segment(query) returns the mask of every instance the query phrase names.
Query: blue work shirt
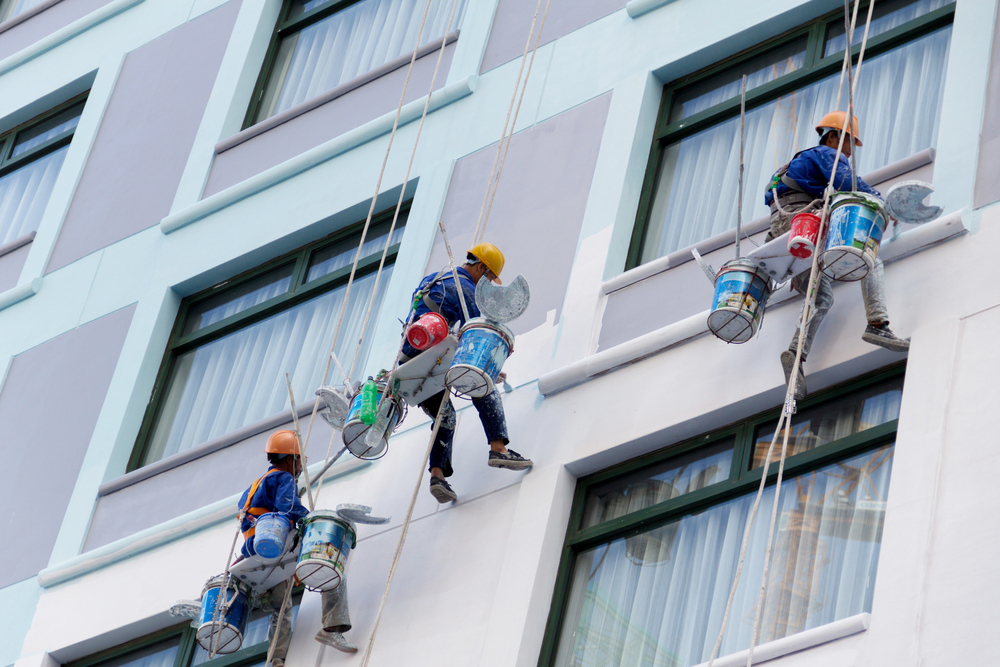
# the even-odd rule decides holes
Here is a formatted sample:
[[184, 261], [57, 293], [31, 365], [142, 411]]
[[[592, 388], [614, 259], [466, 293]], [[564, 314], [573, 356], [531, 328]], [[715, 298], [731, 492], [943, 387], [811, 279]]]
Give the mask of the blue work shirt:
[[[451, 328], [457, 321], [462, 327], [465, 323], [464, 315], [451, 270], [445, 272], [429, 291], [427, 297], [440, 307], [441, 314]], [[470, 318], [481, 317], [475, 299], [476, 284], [467, 270], [463, 267], [456, 268]], [[417, 304], [416, 311], [412, 318], [414, 322], [431, 310], [422, 299]], [[438, 274], [436, 272], [425, 277], [414, 292], [411, 301], [416, 298], [417, 294], [433, 281]], [[414, 357], [421, 352], [416, 350], [406, 342], [403, 347], [403, 353], [410, 358]]]
[[[830, 178], [830, 174], [837, 151], [830, 147], [821, 145], [803, 151], [791, 160], [786, 176], [793, 180], [808, 194], [816, 198], [821, 198]], [[834, 188], [841, 192], [852, 191], [852, 172], [848, 158], [841, 153], [834, 180]], [[882, 199], [881, 194], [858, 177], [857, 182], [857, 191], [868, 193]], [[782, 182], [775, 188], [779, 197], [794, 191]], [[769, 188], [765, 195], [765, 204], [770, 205], [773, 198], [773, 191]]]
[[[310, 512], [299, 501], [295, 479], [291, 474], [271, 466], [256, 490], [250, 505], [250, 509], [257, 508], [270, 512], [284, 513], [293, 525]], [[245, 542], [241, 550], [243, 557], [249, 557], [256, 554], [253, 548], [254, 536], [250, 536]], [[256, 517], [248, 513], [242, 520], [241, 529], [244, 533], [254, 526]], [[251, 489], [252, 485], [242, 494], [237, 506], [241, 511], [246, 504], [247, 496]]]

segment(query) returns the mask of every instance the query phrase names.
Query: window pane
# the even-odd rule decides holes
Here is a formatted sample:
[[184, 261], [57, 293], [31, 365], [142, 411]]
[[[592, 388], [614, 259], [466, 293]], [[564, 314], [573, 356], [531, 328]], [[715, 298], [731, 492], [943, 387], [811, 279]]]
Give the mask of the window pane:
[[[817, 407], [800, 412], [793, 416], [789, 434], [788, 456], [801, 453], [894, 420], [898, 419], [904, 379], [900, 377], [890, 381]], [[757, 427], [751, 469], [762, 465], [777, 425], [776, 420]], [[771, 458], [772, 462], [780, 460], [780, 451], [784, 433], [778, 436]]]
[[700, 112], [727, 100], [740, 97], [740, 91], [742, 75], [747, 74], [747, 90], [749, 91], [803, 67], [805, 60], [807, 37], [803, 36], [799, 38], [739, 64], [729, 69], [677, 91], [672, 102], [670, 119], [672, 123]]
[[81, 102], [46, 120], [25, 130], [21, 131], [15, 139], [12, 157], [16, 156], [44, 143], [49, 140], [77, 127], [85, 102]]
[[174, 663], [180, 642], [180, 636], [174, 638], [134, 652], [129, 653], [105, 662], [99, 663], [99, 667], [172, 667]]
[[[900, 26], [907, 22], [950, 4], [953, 0], [878, 0], [875, 5], [869, 31], [869, 39]], [[846, 48], [846, 33], [843, 21], [839, 20], [828, 26], [824, 57], [841, 52]], [[857, 21], [852, 45], [860, 45], [864, 34], [865, 22], [867, 18], [867, 5], [859, 9]]]
[[4, 21], [20, 14], [44, 2], [46, 0], [0, 0], [0, 21]]
[[[291, 375], [295, 395], [304, 403], [320, 383], [346, 287], [343, 286], [179, 356], [175, 361], [144, 465], [191, 448], [290, 408], [285, 378], [286, 371]], [[336, 350], [342, 360], [352, 359], [375, 280], [373, 273], [355, 280]], [[391, 276], [392, 267], [386, 266], [373, 309], [378, 312]], [[370, 327], [358, 358], [363, 362], [367, 357], [373, 327]], [[359, 362], [357, 373], [359, 378], [364, 364]]]
[[1, 177], [0, 178], [0, 244], [8, 243], [37, 229], [68, 149], [68, 145]]
[[[749, 494], [635, 536], [618, 539], [577, 555], [555, 665], [599, 667], [646, 665], [695, 665], [708, 660], [717, 637], [738, 561], [742, 537], [755, 494]], [[870, 610], [894, 450], [891, 445], [783, 482], [760, 641], [768, 642]], [[725, 655], [748, 648], [769, 526], [767, 511], [775, 501], [773, 485], [766, 490], [750, 536], [747, 557], [720, 652]]]
[[287, 293], [291, 285], [291, 280], [295, 264], [291, 262], [238, 285], [224, 292], [198, 302], [190, 307], [182, 334], [187, 334], [249, 309], [275, 297]]
[[[353, 263], [360, 237], [359, 235], [353, 235], [331, 245], [314, 252], [310, 260], [307, 281], [311, 281], [330, 274], [345, 267], [350, 267]], [[371, 226], [361, 253], [362, 258], [382, 253], [385, 247], [392, 220]], [[407, 218], [407, 211], [401, 211], [389, 245], [393, 245], [401, 242], [405, 223]]]
[[330, 4], [335, 0], [293, 0], [288, 17], [291, 20], [295, 19], [314, 9], [326, 4]]
[[[417, 37], [426, 4], [423, 0], [362, 0], [285, 38], [282, 42], [266, 88], [257, 120], [263, 120], [354, 79], [417, 48]], [[419, 46], [425, 45], [460, 27], [467, 0], [460, 0], [450, 30], [448, 24], [453, 4], [451, 0], [430, 0], [431, 5]]]
[[[864, 145], [857, 153], [858, 170], [862, 175], [935, 145], [951, 30], [949, 26], [865, 62], [855, 98], [856, 107], [863, 110], [860, 127]], [[740, 122], [738, 116], [663, 148], [641, 259], [644, 263], [735, 228]], [[746, 129], [744, 222], [770, 214], [763, 201], [764, 190], [772, 174], [798, 151], [816, 145], [815, 123], [828, 111], [836, 107], [839, 73], [747, 112]]]
[[[268, 634], [270, 618], [270, 613], [261, 609], [255, 609], [251, 614], [241, 646], [241, 651], [268, 641]], [[190, 667], [195, 667], [209, 661], [208, 651], [195, 642], [195, 649], [190, 662]], [[291, 611], [292, 630], [294, 631], [296, 621], [299, 610], [299, 601], [294, 601]], [[263, 667], [266, 661], [262, 661], [258, 663], [252, 663], [240, 667]]]
[[644, 469], [638, 472], [595, 486], [588, 490], [584, 514], [580, 528], [587, 528], [654, 505], [728, 479], [730, 475], [735, 438], [728, 438], [722, 441]]

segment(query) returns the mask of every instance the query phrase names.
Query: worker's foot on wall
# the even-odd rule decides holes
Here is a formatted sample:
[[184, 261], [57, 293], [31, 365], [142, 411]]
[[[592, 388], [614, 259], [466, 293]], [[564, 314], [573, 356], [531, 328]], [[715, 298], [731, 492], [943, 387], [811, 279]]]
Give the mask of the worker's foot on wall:
[[285, 662], [283, 658], [273, 658], [270, 663], [270, 667], [284, 667]]
[[342, 633], [336, 632], [329, 632], [325, 630], [320, 630], [315, 637], [316, 641], [346, 653], [356, 653], [358, 648], [346, 640]]
[[499, 452], [492, 450], [489, 451], [488, 465], [492, 467], [503, 468], [514, 470], [522, 470], [530, 467], [534, 464], [532, 461], [523, 457], [513, 450], [508, 449], [504, 452]]
[[[783, 369], [787, 388], [790, 382], [791, 374], [794, 365], [795, 355], [795, 351], [787, 350], [780, 354], [780, 361]], [[795, 400], [801, 400], [805, 398], [807, 394], [807, 390], [805, 377], [803, 369], [804, 365], [804, 359], [800, 361], [797, 376], [796, 388], [794, 396]]]
[[179, 600], [169, 607], [169, 614], [174, 617], [196, 619], [200, 618], [201, 608], [201, 600]]
[[869, 323], [862, 337], [863, 341], [897, 352], [904, 352], [908, 351], [910, 343], [908, 339], [902, 339], [895, 335], [889, 328], [887, 322], [877, 325]]
[[445, 503], [453, 501], [457, 501], [457, 495], [449, 484], [445, 479], [437, 477], [431, 477], [430, 484], [430, 494], [440, 503]]

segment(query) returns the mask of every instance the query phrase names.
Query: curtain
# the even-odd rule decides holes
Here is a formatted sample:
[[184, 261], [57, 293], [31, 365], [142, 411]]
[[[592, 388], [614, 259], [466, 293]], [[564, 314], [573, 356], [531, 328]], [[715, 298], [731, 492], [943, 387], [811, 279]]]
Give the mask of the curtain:
[[[869, 41], [876, 36], [898, 27], [905, 23], [945, 6], [955, 0], [883, 0], [876, 3], [868, 34]], [[824, 51], [824, 57], [841, 52], [846, 48], [846, 36], [844, 23], [840, 21], [830, 27]], [[863, 37], [867, 15], [867, 6], [859, 10], [853, 41], [853, 45], [860, 45]]]
[[[346, 290], [345, 286], [320, 296], [177, 357], [146, 459], [148, 463], [186, 450], [290, 408], [285, 378], [285, 372], [290, 373], [297, 402], [303, 404], [314, 398], [313, 391], [319, 386]], [[375, 273], [355, 279], [336, 349], [337, 356], [348, 364], [353, 356], [375, 280]], [[373, 311], [378, 312], [392, 273], [391, 265], [383, 270]], [[370, 323], [368, 333], [359, 353], [359, 360], [367, 359], [373, 327]]]
[[185, 334], [207, 327], [217, 322], [249, 309], [287, 292], [291, 284], [294, 263], [290, 263], [240, 285], [214, 297], [208, 298], [195, 304], [188, 313], [184, 329]]
[[7, 243], [36, 230], [47, 204], [57, 177], [68, 150], [68, 146], [55, 151], [12, 172], [0, 177], [0, 245]]
[[179, 638], [174, 638], [102, 663], [98, 667], [173, 667], [180, 642]]
[[[742, 537], [755, 495], [749, 494], [640, 535], [619, 539], [577, 555], [556, 664], [562, 667], [658, 666], [685, 667], [707, 661], [717, 637], [738, 561]], [[892, 460], [892, 445], [783, 482], [760, 641], [767, 642], [870, 610]], [[774, 486], [766, 490], [748, 545], [747, 557], [719, 655], [734, 653], [749, 647], [769, 525], [767, 510], [774, 501]]]
[[431, 5], [419, 45], [417, 38], [426, 5], [425, 0], [363, 0], [287, 38], [282, 42], [259, 119], [270, 117], [362, 75], [390, 61], [442, 37], [460, 26], [467, 0], [460, 0], [450, 30], [448, 24], [453, 0], [430, 0]]
[[[858, 170], [861, 175], [935, 145], [951, 31], [949, 26], [881, 55], [864, 61], [855, 99], [864, 145], [857, 153]], [[649, 219], [642, 259], [643, 263], [735, 228], [739, 148], [740, 121], [738, 116], [663, 148]], [[763, 202], [764, 189], [773, 173], [798, 151], [816, 145], [815, 123], [826, 111], [836, 108], [840, 78], [839, 73], [747, 112], [746, 123], [744, 222], [770, 214]], [[839, 108], [847, 108], [845, 98]]]
[[[6, 6], [0, 7], [0, 22], [14, 17], [44, 2], [46, 0], [12, 0], [9, 5], [9, 10]], [[1, 0], [0, 5], [4, 5]]]

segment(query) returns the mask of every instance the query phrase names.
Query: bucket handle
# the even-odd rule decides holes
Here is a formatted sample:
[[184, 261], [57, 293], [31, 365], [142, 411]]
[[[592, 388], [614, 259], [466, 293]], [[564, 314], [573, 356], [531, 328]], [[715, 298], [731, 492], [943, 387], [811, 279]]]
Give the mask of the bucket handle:
[[692, 248], [691, 251], [695, 259], [704, 272], [706, 276], [714, 287], [717, 275], [715, 270], [708, 264], [704, 260], [696, 248]]

